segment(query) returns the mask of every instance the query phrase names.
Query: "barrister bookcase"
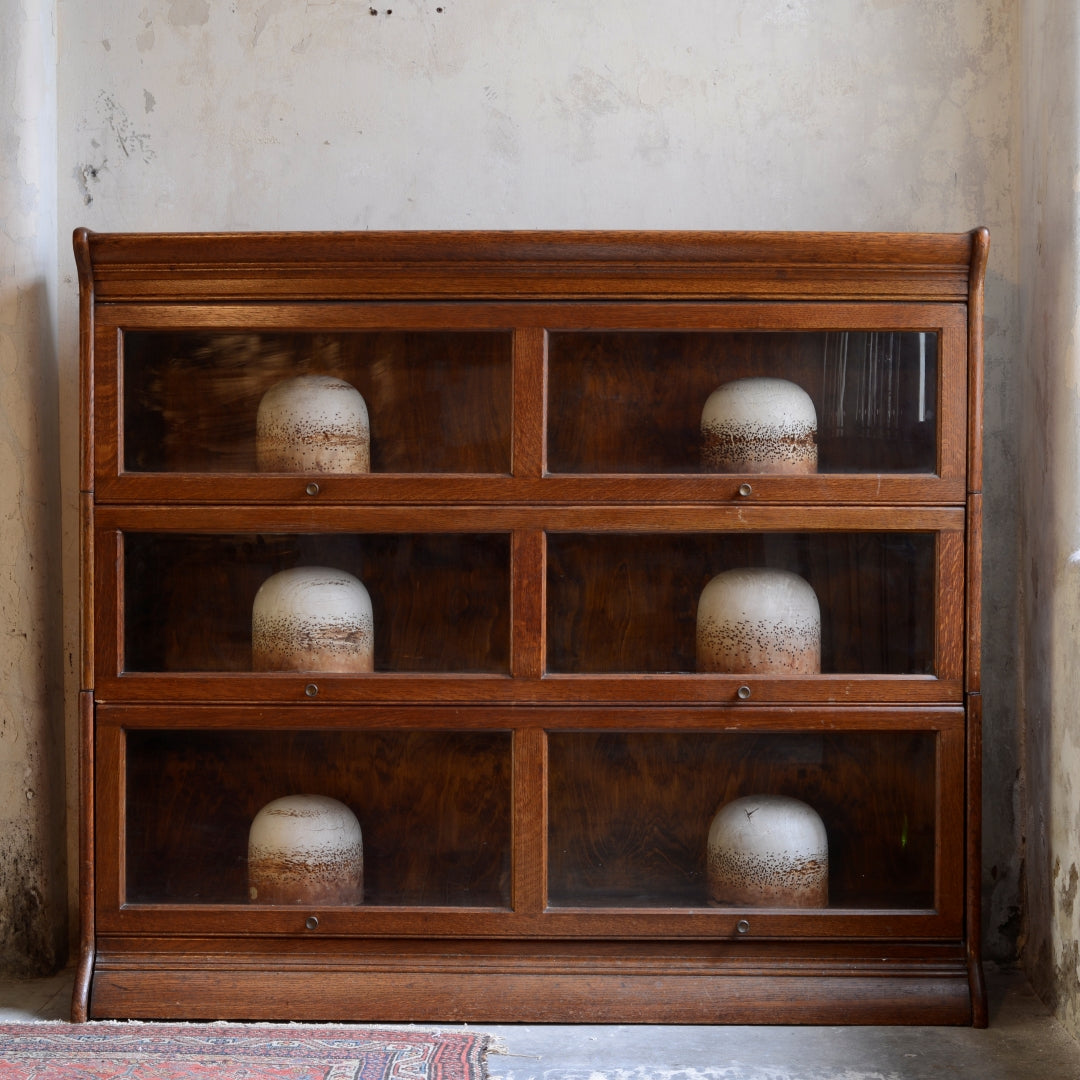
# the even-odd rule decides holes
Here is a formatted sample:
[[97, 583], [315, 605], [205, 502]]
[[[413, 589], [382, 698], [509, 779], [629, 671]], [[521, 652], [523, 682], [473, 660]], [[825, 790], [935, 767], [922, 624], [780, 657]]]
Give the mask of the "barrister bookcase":
[[[81, 303], [82, 436], [81, 951], [72, 1014], [77, 1018], [212, 1018], [371, 1021], [985, 1024], [979, 949], [980, 743], [981, 323], [988, 235], [642, 232], [102, 234], [75, 232]], [[820, 606], [820, 665], [815, 671], [702, 670], [696, 635], [699, 595], [715, 575], [748, 566], [786, 571], [808, 582]], [[748, 795], [795, 798], [818, 814], [828, 841], [827, 903], [728, 902], [711, 894], [709, 824], [721, 806]], [[301, 566], [337, 567], [369, 591], [375, 635], [370, 671], [266, 670], [253, 659], [253, 598], [270, 576]], [[349, 901], [266, 903], [249, 887], [249, 829], [262, 806], [304, 792], [348, 806], [363, 832], [363, 895]], [[270, 387], [304, 373], [333, 376], [359, 391], [370, 413], [369, 471], [268, 470], [257, 456], [257, 408]], [[748, 378], [794, 382], [815, 406], [814, 469], [711, 468], [701, 455], [701, 410], [717, 386]]]

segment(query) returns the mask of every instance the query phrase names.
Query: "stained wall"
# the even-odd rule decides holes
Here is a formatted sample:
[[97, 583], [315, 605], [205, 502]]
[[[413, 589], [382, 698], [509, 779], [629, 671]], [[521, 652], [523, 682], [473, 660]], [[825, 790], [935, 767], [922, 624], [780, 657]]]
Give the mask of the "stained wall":
[[986, 605], [986, 941], [990, 955], [1012, 956], [1019, 929], [1019, 758], [1016, 723], [1019, 328], [1018, 255], [1019, 5], [1012, 0], [912, 3], [905, 0], [694, 0], [666, 6], [632, 0], [572, 4], [538, 0], [385, 0], [376, 7], [347, 0], [232, 0], [118, 0], [105, 4], [55, 0], [59, 41], [57, 197], [61, 459], [63, 463], [66, 649], [75, 648], [75, 282], [68, 237], [76, 224], [95, 229], [696, 228], [963, 230], [985, 223], [994, 235], [987, 293]]
[[0, 0], [0, 263], [0, 969], [26, 973], [50, 968], [63, 959], [67, 933], [64, 821], [65, 784], [60, 535], [61, 511], [58, 440], [56, 315], [57, 261], [55, 38], [52, 17], [33, 0]]
[[1024, 70], [1021, 227], [1022, 248], [1021, 283], [1023, 326], [1021, 460], [1021, 615], [1024, 628], [1020, 718], [1024, 737], [1025, 932], [1022, 957], [1036, 987], [1074, 1033], [1080, 1032], [1080, 908], [1077, 897], [1080, 874], [1080, 494], [1080, 183], [1080, 13], [1070, 0], [1037, 0], [1023, 11], [1022, 48]]

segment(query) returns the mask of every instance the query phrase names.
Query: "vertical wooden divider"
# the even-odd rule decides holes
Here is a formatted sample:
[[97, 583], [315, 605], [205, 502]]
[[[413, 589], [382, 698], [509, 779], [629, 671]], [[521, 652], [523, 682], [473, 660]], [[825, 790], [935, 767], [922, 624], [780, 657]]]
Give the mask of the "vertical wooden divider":
[[[520, 726], [514, 732], [513, 801], [513, 907], [518, 914], [537, 915], [546, 907], [547, 823], [547, 733], [540, 727]], [[511, 549], [512, 605], [511, 673], [515, 679], [540, 680], [546, 668], [546, 539], [542, 530], [515, 530]], [[519, 328], [514, 335], [514, 361], [513, 474], [515, 479], [536, 482], [542, 478], [545, 465], [547, 398], [546, 375], [546, 333], [542, 327]]]
[[967, 563], [967, 603], [966, 624], [968, 628], [966, 645], [967, 649], [965, 669], [965, 689], [970, 693], [981, 693], [982, 585], [981, 573], [982, 561], [982, 493], [973, 493], [968, 496], [967, 518], [968, 538]]
[[962, 600], [965, 563], [964, 534], [954, 531], [943, 531], [937, 534], [936, 553], [934, 625], [935, 629], [935, 646], [934, 667], [937, 678], [960, 682], [963, 678], [964, 658], [964, 613]]

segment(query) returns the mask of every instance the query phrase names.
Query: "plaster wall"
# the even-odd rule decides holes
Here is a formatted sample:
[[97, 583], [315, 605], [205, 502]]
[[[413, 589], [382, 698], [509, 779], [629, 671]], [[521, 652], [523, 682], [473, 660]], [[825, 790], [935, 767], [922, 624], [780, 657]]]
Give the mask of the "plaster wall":
[[1018, 399], [1016, 163], [1019, 7], [1013, 0], [829, 0], [692, 0], [666, 7], [635, 0], [569, 4], [537, 0], [384, 0], [376, 7], [347, 0], [232, 0], [115, 0], [107, 4], [55, 0], [59, 26], [58, 183], [59, 312], [67, 650], [76, 645], [75, 522], [76, 312], [69, 234], [76, 224], [104, 230], [619, 227], [961, 230], [986, 223], [993, 235], [987, 298], [985, 656], [987, 944], [990, 955], [1012, 956], [1018, 927], [1015, 530], [1017, 467], [1012, 438]]
[[0, 0], [0, 211], [0, 689], [0, 967], [18, 972], [47, 970], [63, 958], [66, 941], [66, 881], [64, 861], [64, 733], [60, 569], [60, 504], [57, 416], [56, 317], [56, 111], [53, 14], [32, 0]]
[[1025, 346], [1021, 472], [1024, 496], [1021, 511], [1023, 666], [1024, 775], [1027, 792], [1026, 849], [1027, 940], [1024, 944], [1024, 961], [1037, 989], [1075, 1035], [1080, 1034], [1080, 905], [1076, 904], [1080, 869], [1080, 671], [1076, 649], [1080, 636], [1080, 406], [1080, 131], [1080, 14], [1070, 0], [1039, 0], [1024, 10], [1022, 36], [1024, 72], [1022, 168], [1022, 308]]

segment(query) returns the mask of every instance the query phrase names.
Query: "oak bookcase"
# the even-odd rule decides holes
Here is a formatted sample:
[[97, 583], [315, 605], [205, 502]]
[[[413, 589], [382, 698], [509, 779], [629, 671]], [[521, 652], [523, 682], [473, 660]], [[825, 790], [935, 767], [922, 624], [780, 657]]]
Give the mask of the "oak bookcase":
[[[642, 232], [102, 234], [75, 232], [81, 303], [82, 439], [81, 949], [73, 1016], [401, 1021], [986, 1023], [979, 950], [980, 729], [981, 325], [987, 231], [950, 235]], [[709, 819], [725, 801], [754, 792], [793, 795], [817, 809], [829, 835], [829, 906], [809, 909], [709, 905], [704, 880]], [[794, 570], [813, 586], [821, 605], [821, 675], [699, 674], [694, 664], [695, 603], [711, 574], [749, 564]], [[343, 568], [367, 584], [376, 620], [375, 671], [365, 674], [253, 671], [250, 610], [258, 585], [277, 570], [312, 563]], [[265, 802], [296, 791], [326, 794], [349, 805], [364, 829], [365, 902], [330, 907], [251, 903], [244, 878], [248, 827]], [[819, 467], [813, 475], [709, 473], [699, 463], [702, 403], [721, 382], [761, 374], [798, 382], [817, 406]], [[370, 473], [259, 473], [254, 454], [255, 409], [269, 386], [303, 372], [338, 375], [362, 392], [372, 417]]]

